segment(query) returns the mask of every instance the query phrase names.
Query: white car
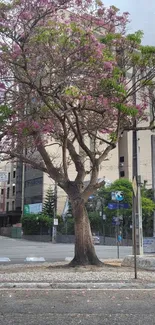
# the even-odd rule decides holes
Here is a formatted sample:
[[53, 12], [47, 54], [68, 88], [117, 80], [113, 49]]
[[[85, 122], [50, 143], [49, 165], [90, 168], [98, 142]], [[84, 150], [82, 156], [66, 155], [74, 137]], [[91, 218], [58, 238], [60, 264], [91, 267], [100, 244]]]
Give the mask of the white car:
[[93, 236], [93, 241], [94, 245], [100, 245], [100, 237], [98, 236], [93, 235], [92, 238]]

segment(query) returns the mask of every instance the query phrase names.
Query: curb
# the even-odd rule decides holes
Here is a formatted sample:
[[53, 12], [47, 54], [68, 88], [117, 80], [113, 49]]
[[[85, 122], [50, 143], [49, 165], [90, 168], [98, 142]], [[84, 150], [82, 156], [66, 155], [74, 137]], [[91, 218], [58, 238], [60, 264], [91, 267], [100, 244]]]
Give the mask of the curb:
[[[138, 256], [136, 257], [137, 263], [137, 267], [140, 269], [142, 269], [150, 271], [155, 271], [155, 256], [151, 256], [147, 255], [149, 256], [141, 255], [143, 256]], [[122, 266], [129, 267], [134, 267], [134, 257], [133, 255], [129, 255], [125, 257], [122, 263]]]
[[[122, 265], [123, 259], [100, 259], [102, 263], [103, 262], [104, 265], [116, 267], [121, 267]], [[69, 257], [66, 257], [65, 260], [65, 262], [71, 262], [73, 258]]]
[[109, 283], [83, 283], [85, 282], [77, 283], [36, 283], [38, 282], [32, 283], [25, 283], [27, 282], [21, 283], [0, 283], [0, 290], [7, 289], [39, 289], [68, 290], [84, 289], [89, 290], [114, 290], [118, 289], [131, 290], [139, 290], [147, 289], [147, 290], [151, 289], [155, 290], [155, 282], [153, 283], [142, 283], [138, 282], [134, 281], [136, 282], [127, 282], [121, 283], [123, 282]]

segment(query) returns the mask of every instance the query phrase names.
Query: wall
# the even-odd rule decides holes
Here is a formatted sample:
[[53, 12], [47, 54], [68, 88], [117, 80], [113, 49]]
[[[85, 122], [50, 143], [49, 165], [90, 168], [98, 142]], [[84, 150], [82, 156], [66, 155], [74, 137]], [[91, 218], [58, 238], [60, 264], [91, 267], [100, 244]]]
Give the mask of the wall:
[[149, 254], [154, 253], [155, 253], [155, 237], [149, 237], [151, 238], [147, 237], [149, 238], [144, 238], [143, 242], [144, 252], [145, 253]]
[[24, 201], [25, 204], [42, 203], [43, 189], [43, 172], [39, 170], [37, 170], [29, 166], [26, 166], [25, 173], [25, 192], [24, 190], [25, 197]]
[[[45, 242], [50, 242], [51, 240], [51, 236], [49, 235], [23, 235], [22, 238], [26, 240], [34, 241]], [[57, 235], [57, 243], [65, 243], [63, 244], [74, 243], [75, 241], [75, 236], [73, 235]], [[110, 246], [115, 246], [116, 244], [116, 239], [111, 237], [105, 237], [105, 245]], [[128, 240], [128, 242], [125, 240], [123, 240], [122, 245], [126, 246], [130, 246], [132, 245], [132, 241], [130, 240]], [[104, 240], [103, 236], [100, 236], [100, 244], [103, 245]]]
[[0, 236], [12, 237], [11, 236], [11, 231], [12, 227], [1, 227], [0, 230]]
[[[0, 161], [0, 171], [4, 171], [8, 173], [8, 181], [4, 182], [1, 182], [0, 195], [0, 211], [6, 212], [4, 211], [10, 211], [15, 210], [15, 202], [16, 190], [14, 186], [14, 190], [15, 190], [13, 193], [13, 186], [17, 185], [16, 184], [16, 163], [10, 160], [11, 161]], [[9, 191], [9, 195], [7, 198], [7, 188]], [[14, 176], [14, 172], [15, 170], [15, 174]], [[2, 192], [3, 190], [3, 194]]]
[[51, 236], [49, 235], [23, 235], [22, 238], [23, 239], [31, 241], [39, 242], [37, 241], [42, 242], [50, 242], [51, 240]]

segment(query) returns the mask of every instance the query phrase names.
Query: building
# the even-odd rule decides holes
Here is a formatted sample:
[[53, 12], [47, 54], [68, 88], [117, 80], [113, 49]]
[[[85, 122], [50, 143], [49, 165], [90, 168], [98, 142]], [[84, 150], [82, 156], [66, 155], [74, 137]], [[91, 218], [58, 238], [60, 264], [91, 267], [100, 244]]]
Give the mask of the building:
[[[22, 179], [24, 179], [24, 200], [24, 205], [31, 205], [31, 209], [32, 208], [39, 212], [40, 206], [43, 202], [48, 188], [52, 186], [54, 191], [55, 184], [53, 180], [46, 174], [29, 166], [24, 165], [24, 170], [21, 163], [18, 163], [16, 169], [16, 189], [15, 208], [18, 212], [22, 210]], [[110, 152], [106, 160], [101, 164], [99, 175], [99, 179], [104, 177], [112, 182], [119, 178], [127, 178], [132, 180], [132, 132], [125, 132], [122, 136], [116, 148]], [[145, 182], [148, 187], [152, 187], [152, 165], [151, 160], [152, 160], [151, 135], [151, 131], [139, 131], [138, 134], [139, 159], [140, 167], [140, 173], [142, 177], [142, 182]], [[57, 191], [58, 203], [58, 214], [62, 215], [66, 200], [66, 193], [59, 187]], [[69, 168], [69, 174], [71, 179], [74, 179], [76, 175], [76, 171], [73, 163]], [[11, 209], [11, 202], [12, 198], [6, 200], [7, 208]], [[48, 147], [49, 152], [53, 154], [53, 146]], [[58, 155], [57, 161], [61, 159], [61, 155]], [[22, 174], [24, 171], [24, 178], [23, 178]], [[13, 189], [14, 185], [10, 183]], [[58, 148], [55, 149], [57, 152]]]
[[16, 176], [16, 210], [21, 211], [22, 211], [22, 204], [27, 205], [38, 204], [42, 203], [43, 199], [43, 172], [36, 170], [30, 166], [28, 165], [23, 164], [19, 161], [17, 165]]
[[15, 163], [11, 161], [7, 162], [1, 162], [0, 165], [0, 171], [6, 172], [8, 176], [7, 177], [7, 181], [3, 182], [1, 182], [1, 188], [0, 207], [0, 212], [16, 211], [15, 210], [15, 205], [16, 187], [16, 163]]
[[0, 173], [1, 175], [5, 174], [7, 175], [7, 179], [5, 181], [1, 181], [0, 184], [0, 227], [4, 227], [6, 226], [15, 224], [20, 222], [21, 215], [21, 211], [16, 211], [16, 206], [15, 202], [16, 194], [16, 163], [10, 160], [11, 161], [5, 162], [0, 161]]

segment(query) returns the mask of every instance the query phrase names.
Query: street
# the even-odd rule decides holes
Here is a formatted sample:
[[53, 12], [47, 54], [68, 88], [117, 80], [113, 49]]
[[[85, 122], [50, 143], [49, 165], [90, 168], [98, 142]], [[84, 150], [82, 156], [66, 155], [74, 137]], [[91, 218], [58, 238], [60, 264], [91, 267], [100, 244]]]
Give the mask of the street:
[[[74, 244], [56, 244], [40, 242], [35, 242], [29, 241], [22, 239], [13, 239], [5, 237], [0, 237], [0, 263], [4, 263], [6, 261], [10, 263], [22, 263], [27, 260], [28, 263], [30, 258], [34, 257], [38, 258], [42, 258], [41, 262], [45, 261], [48, 262], [60, 261], [65, 260], [66, 257], [73, 257], [74, 251]], [[117, 258], [117, 246], [108, 246], [96, 245], [95, 247], [98, 256], [102, 259]], [[120, 249], [120, 258], [124, 257], [131, 254], [131, 247], [125, 247], [121, 246]]]
[[147, 325], [145, 324], [154, 325], [155, 323], [155, 310], [154, 306], [155, 292], [154, 290], [105, 290], [59, 290], [0, 290], [0, 324], [3, 325], [9, 324], [10, 325], [52, 325], [50, 324], [59, 325], [78, 325], [76, 324], [85, 325]]

